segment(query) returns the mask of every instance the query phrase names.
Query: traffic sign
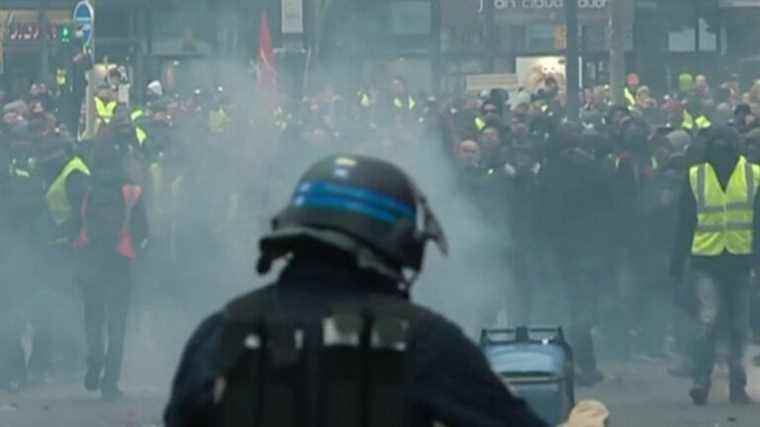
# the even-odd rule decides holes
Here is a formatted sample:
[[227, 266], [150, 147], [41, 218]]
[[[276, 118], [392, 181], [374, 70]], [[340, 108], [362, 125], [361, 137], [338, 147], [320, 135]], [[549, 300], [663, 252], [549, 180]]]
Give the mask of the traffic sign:
[[90, 46], [94, 35], [94, 22], [95, 14], [94, 9], [88, 0], [82, 0], [75, 6], [73, 14], [73, 20], [76, 25], [81, 28], [83, 35], [84, 46]]

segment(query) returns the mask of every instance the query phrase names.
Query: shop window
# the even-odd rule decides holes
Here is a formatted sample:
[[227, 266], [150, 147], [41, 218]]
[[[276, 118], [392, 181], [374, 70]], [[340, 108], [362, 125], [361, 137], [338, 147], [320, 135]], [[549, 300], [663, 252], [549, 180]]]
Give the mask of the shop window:
[[391, 3], [390, 7], [391, 29], [393, 35], [428, 35], [431, 30], [431, 4], [427, 1], [408, 1], [404, 2]]
[[126, 12], [123, 10], [109, 10], [105, 8], [102, 10], [98, 10], [96, 24], [96, 32], [99, 37], [108, 38], [128, 37], [129, 33], [128, 25], [129, 21], [126, 17]]
[[704, 18], [700, 18], [699, 23], [699, 50], [713, 52], [717, 50], [717, 35], [710, 31], [708, 24]]
[[524, 52], [526, 49], [526, 27], [523, 25], [519, 25], [497, 22], [496, 31], [497, 49], [501, 52], [510, 52], [515, 53]]
[[581, 35], [582, 41], [581, 45], [584, 52], [601, 52], [609, 50], [609, 35], [608, 37], [609, 28], [606, 23], [595, 23], [581, 26]]
[[443, 52], [476, 52], [483, 48], [483, 44], [484, 36], [482, 27], [477, 25], [473, 25], [466, 27], [459, 27], [451, 26], [445, 27], [442, 31], [442, 48]]
[[686, 27], [675, 30], [668, 31], [668, 47], [671, 52], [693, 52], [696, 50], [695, 27]]
[[555, 50], [555, 28], [553, 24], [534, 24], [526, 27], [526, 32], [527, 50], [533, 52], [543, 52]]
[[153, 47], [154, 53], [162, 55], [195, 54], [208, 54], [212, 51], [211, 44], [216, 41], [216, 33], [212, 30], [214, 25], [209, 25], [206, 19], [208, 12], [199, 4], [191, 2], [183, 7], [175, 9], [157, 9], [153, 11], [153, 21], [162, 23], [154, 27], [153, 31], [154, 43]]

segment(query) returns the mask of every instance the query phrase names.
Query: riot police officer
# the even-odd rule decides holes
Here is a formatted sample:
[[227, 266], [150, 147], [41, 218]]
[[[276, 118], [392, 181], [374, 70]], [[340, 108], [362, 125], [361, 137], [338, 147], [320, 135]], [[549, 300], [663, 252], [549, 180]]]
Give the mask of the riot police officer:
[[259, 274], [268, 272], [275, 261], [288, 261], [275, 283], [231, 301], [222, 311], [206, 319], [190, 338], [178, 369], [165, 416], [166, 426], [215, 425], [301, 425], [357, 426], [362, 425], [432, 425], [435, 420], [448, 425], [484, 426], [489, 425], [545, 426], [520, 399], [514, 397], [489, 367], [483, 356], [458, 328], [438, 314], [410, 303], [409, 290], [422, 265], [426, 241], [434, 241], [445, 254], [448, 243], [424, 196], [401, 170], [386, 162], [367, 157], [335, 155], [316, 163], [301, 178], [289, 204], [273, 221], [273, 231], [260, 240]]

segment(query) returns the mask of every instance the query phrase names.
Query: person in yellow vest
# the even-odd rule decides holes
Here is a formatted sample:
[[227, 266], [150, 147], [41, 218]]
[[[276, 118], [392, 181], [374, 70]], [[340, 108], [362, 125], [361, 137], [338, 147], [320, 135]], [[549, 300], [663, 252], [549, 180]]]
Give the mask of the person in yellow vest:
[[118, 138], [106, 137], [93, 143], [92, 167], [85, 196], [77, 211], [80, 227], [79, 237], [73, 244], [78, 250], [78, 261], [74, 279], [82, 290], [87, 350], [87, 369], [84, 380], [84, 387], [89, 391], [100, 390], [102, 398], [108, 402], [124, 397], [118, 385], [121, 374], [127, 323], [126, 323], [132, 286], [131, 269], [140, 252], [147, 244], [148, 224], [143, 201], [143, 188], [129, 178], [129, 171], [127, 167], [128, 144]]
[[97, 118], [97, 129], [100, 129], [109, 124], [114, 117], [118, 104], [115, 94], [111, 91], [106, 89], [101, 89], [94, 98]]
[[78, 209], [86, 191], [86, 184], [87, 178], [90, 174], [90, 170], [83, 157], [77, 154], [69, 155], [63, 146], [50, 153], [41, 160], [41, 169], [47, 183], [45, 197], [46, 203], [51, 221], [55, 226], [55, 236], [53, 236], [53, 243], [66, 243], [74, 239], [78, 231]]
[[393, 113], [400, 115], [412, 114], [416, 111], [417, 103], [415, 99], [411, 94], [408, 88], [406, 81], [401, 77], [395, 77], [392, 81], [390, 90], [392, 99], [391, 101]]
[[636, 108], [637, 101], [636, 98], [637, 91], [640, 83], [639, 76], [634, 73], [630, 73], [627, 77], [626, 81], [626, 85], [624, 89], [624, 94], [626, 102], [626, 106], [630, 109]]
[[701, 101], [699, 98], [691, 97], [684, 107], [682, 115], [682, 128], [695, 134], [705, 130], [711, 127], [712, 123], [708, 116], [703, 111]]
[[[757, 194], [760, 183], [760, 166], [751, 163], [740, 154], [738, 133], [730, 126], [717, 126], [706, 132], [706, 144], [704, 161], [690, 167], [681, 198], [675, 248], [671, 262], [671, 272], [677, 284], [676, 303], [689, 310], [697, 317], [698, 331], [693, 350], [694, 384], [689, 394], [696, 405], [707, 404], [711, 383], [711, 376], [715, 360], [717, 336], [724, 330], [729, 334], [729, 353], [728, 357], [730, 401], [736, 404], [752, 403], [746, 391], [747, 377], [743, 363], [749, 324], [750, 279], [752, 270], [758, 265], [758, 230], [760, 211]], [[690, 262], [690, 280], [684, 281], [684, 267], [688, 258]]]
[[130, 114], [130, 120], [134, 126], [135, 132], [135, 136], [139, 146], [142, 147], [146, 144], [145, 143], [148, 138], [148, 134], [145, 126], [146, 116], [145, 111], [140, 107], [134, 107]]

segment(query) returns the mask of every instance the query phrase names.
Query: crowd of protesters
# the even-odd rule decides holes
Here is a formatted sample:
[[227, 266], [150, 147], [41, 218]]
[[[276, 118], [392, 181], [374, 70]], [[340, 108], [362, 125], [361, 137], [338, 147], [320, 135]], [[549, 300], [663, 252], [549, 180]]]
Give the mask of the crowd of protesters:
[[[670, 373], [689, 376], [688, 359], [679, 356], [690, 352], [690, 342], [696, 326], [688, 292], [684, 294], [677, 265], [671, 267], [679, 202], [689, 166], [703, 161], [705, 144], [712, 128], [734, 128], [743, 154], [751, 161], [759, 161], [760, 125], [760, 81], [743, 88], [734, 76], [712, 87], [705, 75], [679, 74], [677, 91], [657, 96], [632, 73], [626, 80], [624, 104], [613, 104], [609, 86], [584, 89], [579, 121], [567, 121], [562, 77], [536, 71], [530, 84], [511, 92], [496, 89], [477, 94], [436, 98], [410, 90], [401, 76], [373, 82], [359, 91], [337, 95], [331, 87], [296, 106], [280, 145], [297, 150], [348, 151], [396, 158], [408, 145], [436, 145], [451, 161], [445, 167], [456, 171], [458, 184], [452, 191], [470, 202], [480, 214], [478, 220], [502, 237], [501, 254], [511, 286], [504, 285], [506, 312], [510, 324], [527, 324], [545, 321], [536, 299], [553, 282], [561, 282], [567, 308], [568, 331], [573, 342], [580, 384], [593, 384], [604, 377], [597, 367], [592, 335], [609, 335], [619, 357], [661, 358], [676, 356]], [[756, 337], [760, 338], [756, 309], [753, 321]], [[494, 312], [482, 320], [494, 321]]]
[[478, 220], [503, 237], [499, 252], [510, 275], [503, 283], [509, 323], [542, 323], [534, 302], [544, 283], [561, 281], [569, 300], [569, 334], [574, 343], [581, 383], [593, 384], [603, 378], [596, 365], [592, 334], [600, 318], [612, 319], [603, 332], [620, 337], [622, 356], [663, 357], [670, 347], [685, 352], [689, 341], [689, 315], [676, 304], [679, 293], [669, 271], [678, 201], [688, 166], [700, 160], [701, 141], [710, 128], [729, 124], [738, 131], [747, 158], [760, 161], [760, 81], [747, 88], [732, 78], [713, 87], [703, 75], [680, 74], [677, 91], [657, 97], [632, 74], [627, 77], [624, 105], [614, 105], [608, 86], [584, 89], [579, 122], [565, 120], [563, 78], [536, 71], [529, 85], [512, 91], [496, 89], [479, 94], [434, 96], [412, 90], [402, 77], [375, 77], [365, 87], [339, 90], [333, 84], [320, 84], [303, 99], [277, 98], [252, 105], [241, 90], [223, 86], [200, 88], [179, 97], [156, 81], [147, 86], [145, 105], [131, 105], [120, 98], [118, 69], [95, 94], [97, 131], [89, 138], [81, 136], [81, 125], [70, 120], [61, 94], [43, 84], [32, 84], [29, 93], [16, 100], [1, 99], [4, 117], [0, 126], [0, 192], [2, 196], [0, 262], [6, 282], [0, 313], [14, 321], [3, 322], [0, 385], [15, 389], [34, 376], [42, 379], [62, 363], [76, 366], [77, 350], [58, 329], [54, 313], [24, 303], [38, 293], [54, 293], [56, 298], [71, 300], [77, 289], [61, 284], [74, 267], [71, 245], [78, 235], [77, 221], [56, 225], [46, 195], [63, 168], [74, 156], [88, 162], [94, 145], [104, 138], [125, 139], [123, 157], [131, 181], [144, 187], [153, 263], [175, 267], [159, 269], [167, 281], [182, 286], [196, 261], [207, 260], [208, 250], [253, 252], [252, 234], [244, 231], [252, 219], [262, 225], [267, 219], [255, 217], [272, 198], [282, 196], [294, 178], [287, 174], [330, 152], [351, 152], [395, 159], [400, 149], [418, 145], [443, 153], [449, 163], [434, 166], [454, 171], [458, 185], [450, 190], [476, 208]]

